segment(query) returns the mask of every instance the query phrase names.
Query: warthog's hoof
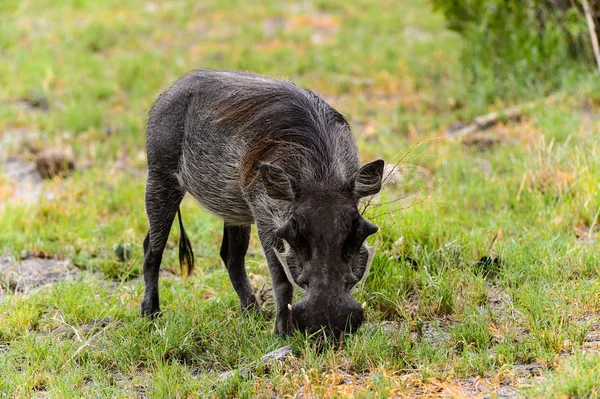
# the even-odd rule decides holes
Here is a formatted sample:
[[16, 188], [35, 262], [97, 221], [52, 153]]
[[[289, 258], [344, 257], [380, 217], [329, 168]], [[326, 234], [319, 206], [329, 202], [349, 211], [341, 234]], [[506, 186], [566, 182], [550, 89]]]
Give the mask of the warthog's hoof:
[[146, 317], [153, 318], [159, 315], [160, 313], [160, 309], [157, 305], [151, 306], [153, 305], [147, 302], [148, 301], [143, 300], [141, 306], [141, 315]]
[[277, 317], [276, 315], [275, 327], [273, 331], [274, 334], [284, 336], [288, 336], [292, 334], [294, 330], [290, 313], [285, 317]]

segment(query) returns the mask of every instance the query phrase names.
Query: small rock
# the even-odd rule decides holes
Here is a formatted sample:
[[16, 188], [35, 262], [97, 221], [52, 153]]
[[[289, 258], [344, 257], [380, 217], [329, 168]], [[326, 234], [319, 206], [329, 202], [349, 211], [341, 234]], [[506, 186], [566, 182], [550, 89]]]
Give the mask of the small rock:
[[74, 170], [75, 164], [74, 156], [71, 150], [53, 149], [48, 149], [38, 153], [36, 160], [36, 169], [43, 179], [50, 179], [58, 175], [65, 176]]
[[287, 358], [292, 355], [292, 349], [291, 345], [287, 345], [287, 346], [282, 347], [275, 350], [262, 356], [261, 360], [262, 362], [266, 362], [274, 360], [283, 360]]
[[51, 332], [57, 336], [59, 336], [67, 338], [71, 338], [75, 335], [75, 331], [70, 326], [64, 325], [62, 325], [57, 328]]
[[[239, 370], [240, 375], [243, 379], [247, 379], [251, 378], [252, 374], [251, 368], [247, 367], [241, 367]], [[219, 376], [219, 381], [225, 381], [229, 379], [235, 375], [237, 371], [238, 370], [232, 370], [221, 373]]]
[[[281, 361], [291, 356], [292, 354], [292, 349], [291, 345], [287, 345], [268, 353], [261, 357], [260, 362], [256, 361], [252, 362], [248, 367], [244, 366], [240, 367], [239, 370], [240, 376], [245, 379], [250, 378], [254, 369], [261, 363], [266, 363], [275, 360]], [[220, 381], [225, 381], [230, 378], [234, 376], [237, 370], [231, 370], [222, 373], [218, 376]]]

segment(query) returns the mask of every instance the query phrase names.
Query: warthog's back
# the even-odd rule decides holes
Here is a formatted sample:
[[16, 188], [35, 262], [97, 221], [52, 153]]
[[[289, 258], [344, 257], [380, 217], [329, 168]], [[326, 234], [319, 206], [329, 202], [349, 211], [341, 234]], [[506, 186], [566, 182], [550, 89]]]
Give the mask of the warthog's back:
[[306, 184], [326, 184], [332, 187], [345, 181], [359, 166], [357, 150], [344, 118], [313, 93], [287, 82], [244, 73], [225, 71], [195, 71], [180, 79], [157, 100], [150, 114], [148, 125], [148, 167], [166, 168], [177, 175], [182, 186], [204, 206], [231, 224], [247, 225], [254, 222], [252, 203], [260, 186], [256, 178], [256, 171], [261, 162], [278, 163], [289, 175]]

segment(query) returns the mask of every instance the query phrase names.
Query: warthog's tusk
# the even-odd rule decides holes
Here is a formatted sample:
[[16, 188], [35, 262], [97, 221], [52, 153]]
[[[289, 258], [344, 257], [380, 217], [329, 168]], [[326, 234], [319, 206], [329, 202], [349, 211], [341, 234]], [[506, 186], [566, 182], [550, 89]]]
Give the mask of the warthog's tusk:
[[364, 309], [366, 308], [367, 304], [365, 301], [363, 304], [362, 302], [361, 308]]
[[291, 310], [292, 312], [292, 306], [293, 305], [289, 304], [287, 306], [290, 312]]

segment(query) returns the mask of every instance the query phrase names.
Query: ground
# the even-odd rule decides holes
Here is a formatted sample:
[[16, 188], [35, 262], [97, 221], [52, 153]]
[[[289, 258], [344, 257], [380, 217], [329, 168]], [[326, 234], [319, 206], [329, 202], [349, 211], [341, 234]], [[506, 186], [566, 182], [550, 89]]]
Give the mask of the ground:
[[[423, 0], [346, 0], [247, 2], [229, 1], [91, 1], [3, 0], [0, 9], [0, 397], [28, 398], [107, 397], [359, 397], [598, 397], [600, 389], [600, 292], [598, 224], [600, 211], [600, 91], [597, 74], [584, 77], [554, 94], [531, 93], [531, 98], [484, 101], [461, 76], [460, 49], [468, 44], [444, 28], [444, 20]], [[177, 77], [196, 67], [241, 69], [289, 79], [317, 91], [350, 120], [364, 162], [383, 157], [389, 164], [386, 188], [368, 206], [365, 215], [379, 225], [378, 249], [369, 278], [355, 296], [367, 304], [367, 324], [337, 344], [298, 334], [286, 340], [272, 334], [273, 319], [243, 316], [218, 254], [222, 231], [221, 222], [187, 198], [181, 208], [197, 259], [197, 272], [186, 280], [178, 276], [177, 248], [178, 228], [174, 228], [164, 257], [161, 278], [162, 316], [152, 321], [140, 317], [142, 242], [147, 230], [143, 201], [145, 171], [144, 124], [151, 104]], [[454, 132], [478, 116], [521, 101], [534, 101], [518, 119], [506, 119], [486, 130], [458, 138]], [[267, 269], [254, 234], [247, 263], [252, 282], [267, 310], [274, 310]], [[261, 360], [266, 353], [291, 344], [291, 356]], [[53, 159], [59, 163], [67, 169], [47, 167]]]

